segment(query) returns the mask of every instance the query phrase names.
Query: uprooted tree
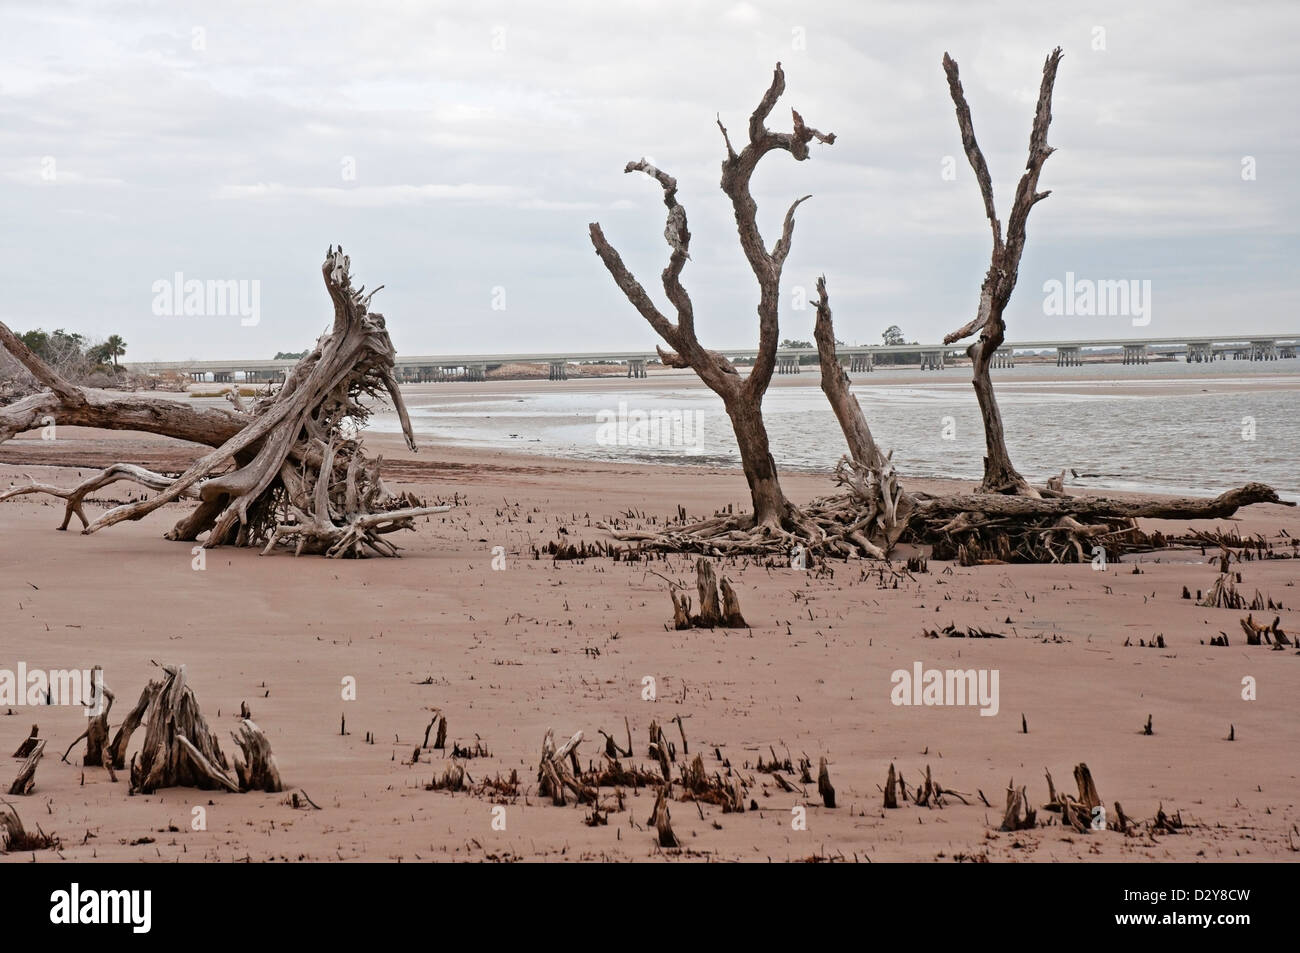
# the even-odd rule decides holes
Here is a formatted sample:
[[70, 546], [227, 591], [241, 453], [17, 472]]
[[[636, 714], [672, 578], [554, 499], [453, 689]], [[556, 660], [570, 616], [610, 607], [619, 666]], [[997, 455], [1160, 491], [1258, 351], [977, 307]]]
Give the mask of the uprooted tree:
[[[386, 394], [398, 414], [408, 447], [416, 449], [410, 423], [393, 371], [395, 353], [382, 315], [368, 311], [374, 293], [352, 288], [349, 258], [331, 246], [321, 270], [334, 308], [333, 326], [289, 373], [282, 385], [247, 404], [232, 393], [233, 409], [197, 407], [166, 397], [121, 394], [69, 384], [0, 322], [0, 344], [45, 387], [43, 391], [0, 408], [0, 441], [49, 424], [147, 432], [213, 447], [177, 477], [128, 464], [115, 464], [72, 488], [33, 483], [0, 493], [0, 500], [27, 493], [46, 493], [67, 501], [62, 530], [76, 514], [87, 534], [125, 520], [137, 520], [172, 501], [188, 498], [199, 501], [166, 535], [171, 540], [196, 541], [205, 534], [203, 545], [263, 546], [265, 554], [278, 545], [294, 544], [295, 552], [332, 556], [397, 555], [397, 547], [384, 537], [395, 531], [413, 528], [415, 519], [448, 510], [448, 506], [426, 506], [409, 493], [391, 493], [380, 477], [381, 458], [368, 459], [356, 434], [372, 413], [369, 401]], [[90, 522], [82, 507], [87, 494], [123, 479], [157, 492], [148, 498], [114, 507]]]
[[732, 201], [740, 243], [759, 286], [759, 348], [751, 372], [743, 379], [725, 356], [704, 348], [697, 337], [692, 300], [680, 281], [689, 253], [690, 234], [685, 210], [677, 198], [677, 181], [644, 159], [626, 164], [625, 173], [641, 171], [660, 183], [668, 212], [665, 236], [672, 253], [661, 277], [665, 294], [676, 310], [677, 322], [670, 321], [658, 308], [606, 238], [599, 223], [590, 224], [590, 241], [620, 290], [672, 350], [658, 349], [665, 366], [692, 369], [722, 400], [733, 427], [752, 498], [753, 516], [690, 527], [692, 534], [753, 531], [755, 535], [783, 539], [791, 532], [807, 532], [796, 509], [783, 494], [760, 405], [773, 375], [779, 339], [779, 299], [782, 270], [791, 247], [795, 211], [808, 195], [795, 200], [785, 214], [781, 236], [769, 252], [757, 224], [757, 205], [750, 191], [750, 180], [760, 159], [772, 151], [785, 151], [798, 161], [807, 160], [812, 140], [831, 145], [836, 137], [807, 126], [798, 112], [792, 109], [793, 132], [771, 132], [765, 122], [785, 88], [785, 76], [778, 62], [770, 86], [748, 121], [748, 143], [737, 153], [722, 122], [718, 122], [728, 154], [722, 163], [721, 189]]
[[1013, 466], [1007, 449], [1002, 420], [990, 378], [990, 363], [1005, 337], [1004, 311], [1015, 287], [1026, 237], [1026, 224], [1032, 207], [1051, 193], [1037, 191], [1041, 168], [1054, 149], [1047, 144], [1053, 89], [1062, 52], [1058, 46], [1046, 59], [1030, 140], [1028, 161], [1016, 191], [1004, 236], [996, 211], [989, 169], [975, 137], [971, 115], [959, 77], [957, 63], [945, 52], [943, 63], [960, 130], [964, 150], [980, 188], [993, 240], [990, 265], [982, 284], [976, 316], [964, 326], [944, 336], [945, 346], [979, 333], [967, 350], [973, 365], [973, 385], [981, 413], [986, 442], [982, 491], [1032, 496], [1041, 496]]

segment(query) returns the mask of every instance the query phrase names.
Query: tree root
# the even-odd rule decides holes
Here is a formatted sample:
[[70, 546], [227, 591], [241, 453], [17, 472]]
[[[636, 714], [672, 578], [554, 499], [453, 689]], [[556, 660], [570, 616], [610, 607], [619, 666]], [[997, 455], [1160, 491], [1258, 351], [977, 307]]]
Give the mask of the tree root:
[[[53, 419], [57, 424], [140, 430], [205, 444], [214, 448], [176, 478], [119, 462], [70, 489], [34, 483], [0, 493], [0, 500], [30, 493], [44, 493], [66, 500], [62, 530], [76, 514], [88, 534], [125, 520], [138, 520], [175, 499], [197, 498], [200, 503], [165, 535], [171, 540], [196, 541], [205, 533], [202, 546], [262, 546], [265, 554], [279, 545], [292, 545], [296, 554], [309, 553], [337, 557], [397, 554], [398, 548], [383, 537], [395, 531], [413, 528], [416, 519], [448, 511], [449, 506], [426, 506], [409, 494], [392, 494], [379, 478], [379, 461], [366, 458], [355, 433], [371, 414], [370, 401], [385, 395], [398, 415], [409, 448], [415, 450], [410, 421], [393, 372], [395, 352], [382, 315], [367, 310], [374, 292], [352, 289], [349, 258], [331, 246], [321, 270], [334, 307], [334, 325], [288, 375], [283, 385], [251, 402], [233, 401], [234, 410], [190, 409], [173, 400], [141, 397], [123, 398], [67, 384], [1, 323], [0, 344], [22, 363], [48, 390], [0, 409], [0, 441]], [[82, 507], [87, 494], [120, 480], [132, 481], [156, 493], [146, 499], [125, 503], [89, 521]]]
[[891, 470], [870, 474], [845, 457], [837, 471], [841, 483], [849, 487], [848, 493], [817, 499], [797, 511], [779, 530], [757, 526], [749, 515], [721, 515], [677, 528], [653, 531], [596, 524], [616, 539], [653, 552], [696, 553], [718, 557], [749, 555], [788, 556], [799, 551], [830, 558], [887, 558], [898, 541], [932, 546], [932, 558], [970, 565], [997, 563], [1043, 563], [1088, 562], [1102, 552], [1112, 557], [1124, 552], [1162, 548], [1168, 541], [1159, 532], [1143, 532], [1136, 519], [1218, 519], [1230, 517], [1241, 507], [1258, 503], [1294, 504], [1280, 499], [1273, 487], [1253, 482], [1210, 499], [1143, 497], [1119, 499], [1096, 496], [1032, 497], [982, 493], [939, 496], [899, 491]]

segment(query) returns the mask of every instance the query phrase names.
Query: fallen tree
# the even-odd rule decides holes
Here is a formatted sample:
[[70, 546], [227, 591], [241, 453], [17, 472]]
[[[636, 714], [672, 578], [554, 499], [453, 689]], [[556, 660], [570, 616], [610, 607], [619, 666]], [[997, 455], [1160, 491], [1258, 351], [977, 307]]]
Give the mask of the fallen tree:
[[[236, 399], [234, 409], [192, 407], [177, 399], [117, 394], [68, 384], [0, 322], [0, 344], [45, 387], [45, 391], [0, 408], [0, 441], [50, 424], [148, 432], [213, 447], [178, 477], [117, 463], [71, 489], [33, 483], [0, 493], [0, 500], [28, 493], [46, 493], [66, 500], [62, 530], [76, 514], [88, 534], [125, 520], [138, 520], [170, 502], [188, 497], [200, 502], [165, 534], [171, 540], [196, 541], [204, 535], [203, 546], [263, 546], [263, 552], [292, 543], [296, 552], [331, 556], [397, 555], [397, 547], [385, 538], [391, 532], [413, 528], [415, 519], [449, 510], [449, 506], [426, 506], [412, 495], [391, 493], [380, 478], [380, 460], [366, 457], [356, 433], [372, 413], [368, 401], [386, 394], [398, 415], [409, 449], [416, 450], [410, 423], [393, 371], [395, 353], [382, 315], [368, 311], [374, 293], [352, 288], [349, 258], [331, 246], [321, 271], [334, 308], [334, 325], [288, 374], [282, 386], [247, 405]], [[115, 507], [89, 522], [82, 506], [87, 494], [122, 479], [156, 491], [151, 497]]]
[[1134, 548], [1161, 548], [1164, 540], [1157, 534], [1145, 534], [1137, 524], [1137, 519], [1220, 519], [1232, 517], [1240, 507], [1259, 503], [1294, 504], [1280, 499], [1273, 487], [1260, 483], [1249, 483], [1210, 499], [1187, 497], [1145, 497], [1111, 498], [1099, 496], [1045, 499], [982, 493], [933, 496], [918, 494], [909, 530], [910, 537], [931, 545], [933, 559], [953, 559], [965, 565], [990, 562], [1086, 562], [1100, 550], [1115, 555]]

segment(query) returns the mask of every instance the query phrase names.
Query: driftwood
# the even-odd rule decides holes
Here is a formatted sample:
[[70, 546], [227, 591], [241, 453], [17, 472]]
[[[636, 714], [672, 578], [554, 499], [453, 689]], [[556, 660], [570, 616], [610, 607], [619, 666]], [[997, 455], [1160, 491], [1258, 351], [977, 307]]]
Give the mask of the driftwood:
[[830, 780], [827, 760], [824, 756], [820, 758], [819, 771], [817, 782], [818, 792], [822, 799], [825, 807], [834, 808], [836, 804], [835, 790]]
[[33, 724], [31, 730], [29, 737], [23, 741], [13, 754], [12, 757], [17, 758], [27, 758], [38, 743], [39, 727], [37, 724]]
[[1281, 500], [1274, 489], [1266, 484], [1251, 482], [1213, 498], [1177, 497], [1136, 497], [1121, 499], [1098, 496], [1078, 496], [1065, 499], [1037, 499], [979, 494], [962, 494], [922, 499], [918, 503], [918, 514], [921, 519], [930, 521], [978, 512], [989, 518], [1004, 517], [1020, 519], [1072, 517], [1082, 519], [1215, 519], [1231, 517], [1240, 507], [1260, 503], [1272, 503], [1294, 507], [1294, 502]]
[[577, 749], [584, 737], [583, 731], [576, 732], [564, 745], [556, 749], [553, 730], [548, 728], [544, 737], [538, 771], [539, 795], [550, 796], [555, 806], [564, 806], [567, 802], [565, 793], [566, 789], [573, 792], [579, 803], [595, 803], [596, 792], [580, 780], [581, 772], [577, 757]]
[[1077, 789], [1077, 797], [1056, 790], [1050, 772], [1046, 772], [1049, 795], [1048, 802], [1043, 809], [1061, 814], [1063, 824], [1071, 827], [1081, 834], [1091, 830], [1094, 822], [1094, 810], [1103, 804], [1090, 771], [1086, 763], [1080, 763], [1075, 766], [1073, 773]]
[[[415, 519], [449, 510], [446, 506], [426, 506], [408, 494], [392, 494], [380, 479], [380, 461], [366, 458], [354, 433], [370, 416], [368, 400], [385, 393], [396, 410], [410, 449], [416, 449], [409, 420], [393, 371], [394, 350], [382, 315], [368, 311], [374, 293], [352, 288], [349, 258], [331, 246], [321, 270], [334, 308], [334, 325], [288, 375], [282, 387], [247, 406], [238, 403], [234, 409], [193, 408], [172, 399], [140, 396], [124, 397], [68, 384], [0, 322], [0, 344], [32, 373], [45, 391], [0, 408], [0, 442], [53, 418], [61, 425], [150, 432], [202, 444], [214, 448], [176, 478], [118, 463], [70, 489], [34, 484], [8, 490], [0, 499], [31, 492], [49, 493], [66, 500], [63, 529], [73, 515], [80, 516], [87, 534], [125, 520], [137, 520], [172, 501], [195, 496], [200, 502], [165, 535], [172, 540], [195, 541], [205, 534], [203, 545], [262, 546], [265, 554], [278, 545], [292, 545], [296, 553], [317, 553], [329, 556], [397, 555], [397, 548], [385, 538], [390, 532], [413, 528]], [[119, 480], [129, 480], [157, 492], [142, 500], [117, 506], [87, 524], [82, 505], [87, 493]]]
[[1046, 58], [1029, 146], [1029, 156], [1015, 195], [1005, 237], [996, 213], [990, 173], [974, 133], [970, 110], [960, 81], [957, 64], [945, 52], [943, 62], [965, 152], [979, 184], [993, 242], [990, 264], [982, 284], [976, 318], [944, 337], [945, 346], [979, 333], [977, 339], [967, 348], [973, 364], [973, 383], [981, 413], [986, 441], [982, 490], [992, 492], [1040, 496], [1013, 467], [1006, 445], [1002, 421], [989, 374], [992, 358], [1006, 337], [1003, 315], [1015, 286], [1026, 236], [1025, 227], [1032, 207], [1051, 193], [1037, 191], [1039, 177], [1044, 163], [1054, 150], [1047, 143], [1054, 83], [1062, 53], [1058, 47]]
[[1252, 645], [1271, 644], [1277, 649], [1290, 645], [1291, 641], [1284, 631], [1279, 627], [1280, 617], [1276, 615], [1271, 625], [1258, 623], [1253, 620], [1253, 614], [1249, 614], [1239, 621], [1246, 636], [1247, 644]]
[[906, 525], [906, 517], [913, 504], [898, 486], [891, 453], [883, 454], [876, 443], [857, 398], [851, 392], [849, 379], [837, 357], [833, 319], [823, 275], [817, 282], [816, 320], [814, 330], [821, 374], [821, 388], [831, 406], [844, 435], [849, 451], [836, 468], [836, 479], [842, 485], [847, 485], [855, 502], [865, 510], [865, 516], [846, 534], [845, 545], [856, 545], [867, 557], [884, 558], [892, 549]]
[[719, 582], [712, 564], [706, 558], [699, 558], [696, 563], [697, 577], [697, 591], [700, 607], [699, 613], [691, 614], [691, 598], [674, 587], [669, 590], [674, 612], [673, 626], [677, 630], [696, 628], [749, 628], [739, 606], [739, 598], [726, 576]]
[[262, 791], [272, 793], [281, 791], [283, 787], [277, 765], [268, 741], [260, 728], [250, 720], [246, 718], [241, 720], [237, 730], [231, 734], [243, 754], [243, 759], [235, 758], [235, 770], [241, 791]]
[[[1274, 489], [1262, 483], [1250, 483], [1212, 498], [1160, 497], [1107, 498], [1099, 495], [1045, 499], [982, 493], [934, 497], [918, 494], [906, 538], [931, 545], [933, 559], [955, 559], [963, 565], [1004, 562], [1087, 562], [1101, 549], [1114, 556], [1130, 547], [1160, 549], [1167, 543], [1159, 533], [1146, 534], [1137, 526], [1136, 519], [1214, 519], [1230, 517], [1241, 507], [1258, 503], [1295, 504], [1279, 499]], [[1244, 599], [1239, 606], [1229, 577], [1221, 576], [1206, 604], [1217, 598], [1224, 606], [1245, 608]]]
[[887, 809], [895, 809], [899, 806], [897, 797], [896, 788], [897, 783], [894, 764], [890, 763], [883, 794], [883, 806]]
[[13, 853], [40, 850], [59, 847], [60, 843], [58, 839], [44, 833], [38, 825], [36, 833], [27, 832], [15, 808], [4, 801], [0, 806], [0, 853]]
[[1031, 829], [1037, 826], [1035, 809], [1030, 808], [1025, 787], [1017, 788], [1012, 780], [1008, 786], [1006, 794], [1006, 805], [1002, 822], [999, 829], [1003, 831], [1014, 831]]
[[43, 738], [34, 744], [8, 790], [9, 795], [16, 796], [25, 796], [31, 794], [34, 787], [35, 770], [42, 756], [47, 742]]
[[677, 838], [672, 829], [667, 794], [670, 785], [663, 785], [658, 790], [650, 821], [656, 829], [659, 846], [663, 848], [675, 848], [680, 846]]
[[107, 749], [107, 753], [111, 755], [111, 766], [116, 769], [122, 769], [126, 767], [125, 754], [132, 735], [140, 725], [154, 698], [163, 688], [165, 681], [160, 678], [149, 682], [143, 690], [136, 705], [119, 727]]
[[[1220, 519], [1232, 516], [1240, 507], [1264, 502], [1293, 507], [1266, 484], [1251, 482], [1213, 498], [1075, 496], [1038, 498], [988, 493], [941, 495], [901, 492], [891, 465], [881, 471], [877, 490], [872, 486], [873, 476], [846, 456], [837, 469], [837, 480], [849, 486], [849, 493], [814, 500], [800, 511], [816, 539], [799, 539], [808, 552], [842, 558], [879, 557], [885, 554], [866, 534], [879, 533], [890, 517], [881, 518], [884, 500], [893, 500], [897, 511], [893, 530], [887, 538], [932, 546], [931, 559], [951, 559], [966, 565], [1006, 562], [1088, 562], [1100, 548], [1113, 557], [1129, 549], [1150, 550], [1163, 548], [1169, 543], [1159, 532], [1145, 533], [1135, 524], [1137, 519]], [[761, 537], [728, 529], [730, 521], [720, 518], [673, 530], [650, 531], [614, 529], [603, 523], [598, 525], [615, 537], [649, 551], [700, 553], [715, 556], [756, 555], [787, 555], [792, 537]], [[1230, 578], [1222, 577], [1203, 604], [1245, 609], [1256, 605], [1233, 591]], [[689, 599], [673, 597], [676, 617], [689, 619]], [[1255, 600], [1261, 608], [1268, 603], [1261, 595]]]
[[[677, 181], [644, 159], [626, 164], [625, 173], [642, 172], [659, 183], [668, 212], [665, 238], [670, 247], [669, 264], [661, 274], [665, 295], [676, 311], [676, 322], [666, 318], [606, 238], [598, 222], [588, 226], [593, 247], [621, 292], [671, 349], [658, 349], [665, 366], [693, 369], [703, 382], [721, 398], [735, 433], [753, 505], [753, 514], [727, 521], [728, 530], [781, 539], [802, 529], [799, 514], [781, 489], [760, 405], [775, 369], [778, 344], [781, 271], [791, 248], [795, 210], [808, 196], [796, 200], [785, 214], [781, 236], [769, 252], [756, 223], [757, 205], [750, 192], [750, 180], [760, 160], [771, 151], [786, 151], [798, 162], [809, 158], [811, 141], [832, 144], [836, 137], [807, 126], [797, 111], [792, 110], [793, 132], [779, 134], [768, 129], [765, 123], [785, 88], [785, 76], [778, 62], [770, 86], [749, 120], [747, 141], [737, 154], [724, 125], [718, 121], [727, 153], [722, 165], [721, 188], [731, 201], [741, 246], [759, 287], [759, 341], [757, 357], [748, 375], [742, 378], [727, 357], [703, 347], [696, 334], [693, 302], [681, 282], [681, 273], [690, 254], [690, 237], [685, 208], [677, 201]], [[695, 536], [716, 535], [715, 526], [708, 524], [683, 530]]]
[[[251, 790], [281, 791], [279, 774], [265, 738], [255, 724], [245, 719], [234, 737], [244, 753], [245, 763], [237, 762], [234, 774], [214, 735], [200, 711], [193, 692], [186, 682], [185, 666], [162, 666], [166, 676], [162, 681], [150, 683], [142, 697], [148, 696], [146, 716], [147, 728], [141, 749], [130, 765], [131, 790], [147, 794], [164, 787], [181, 786], [209, 789], [223, 788], [235, 793]], [[123, 752], [129, 735], [119, 732]], [[113, 754], [119, 753], [116, 740]]]

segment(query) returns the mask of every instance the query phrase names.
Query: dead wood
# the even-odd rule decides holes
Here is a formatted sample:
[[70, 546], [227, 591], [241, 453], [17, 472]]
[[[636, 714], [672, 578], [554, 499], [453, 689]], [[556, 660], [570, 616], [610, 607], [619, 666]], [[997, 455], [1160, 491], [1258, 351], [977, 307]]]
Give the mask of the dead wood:
[[699, 614], [692, 620], [695, 627], [716, 628], [722, 621], [716, 577], [711, 562], [701, 557], [697, 562], [697, 590], [699, 598]]
[[277, 765], [269, 743], [261, 729], [246, 717], [240, 723], [236, 731], [232, 732], [232, 736], [243, 753], [243, 759], [235, 757], [235, 770], [241, 791], [261, 791], [271, 793], [282, 791], [283, 787]]
[[1029, 156], [1015, 195], [1005, 237], [996, 213], [991, 178], [985, 158], [975, 138], [970, 110], [961, 84], [957, 64], [945, 52], [943, 62], [965, 152], [981, 191], [985, 212], [992, 231], [991, 261], [980, 290], [978, 313], [968, 324], [944, 337], [945, 346], [979, 333], [967, 350], [973, 364], [973, 383], [982, 416], [986, 442], [982, 488], [983, 492], [1012, 493], [1035, 497], [1040, 495], [1013, 467], [1006, 444], [1002, 420], [989, 374], [993, 354], [1003, 344], [1005, 333], [1003, 314], [1014, 289], [1026, 237], [1025, 228], [1031, 208], [1051, 193], [1036, 191], [1043, 164], [1054, 150], [1047, 143], [1054, 83], [1062, 53], [1058, 47], [1046, 58], [1029, 146]]
[[820, 758], [818, 778], [817, 780], [818, 792], [822, 799], [825, 807], [832, 808], [836, 807], [835, 790], [830, 781], [827, 760], [824, 756]]
[[193, 692], [186, 682], [185, 666], [162, 666], [166, 676], [159, 690], [152, 694], [146, 716], [147, 728], [138, 760], [133, 759], [131, 766], [132, 790], [148, 794], [160, 788], [179, 786], [207, 789], [223, 788], [239, 794], [240, 788], [215, 737], [201, 713]]
[[35, 833], [27, 832], [15, 808], [4, 801], [0, 806], [0, 853], [14, 853], [48, 849], [53, 848], [57, 849], [60, 845], [58, 838], [45, 834], [38, 825]]
[[729, 580], [725, 576], [719, 582], [712, 564], [706, 558], [699, 558], [696, 563], [697, 575], [697, 591], [700, 607], [700, 613], [691, 614], [691, 599], [684, 593], [680, 593], [674, 585], [669, 591], [674, 610], [673, 626], [677, 631], [692, 628], [748, 628], [739, 604], [739, 598]]
[[1028, 801], [1025, 787], [1017, 788], [1012, 780], [1007, 787], [1006, 804], [1003, 820], [999, 829], [1003, 831], [1016, 831], [1035, 828], [1037, 824], [1036, 817], [1036, 811], [1028, 806]]
[[8, 794], [12, 796], [25, 796], [31, 794], [35, 783], [35, 770], [43, 754], [47, 740], [41, 739], [34, 744], [8, 790]]
[[29, 737], [23, 741], [13, 754], [12, 757], [17, 758], [26, 758], [36, 746], [39, 732], [39, 726], [33, 723]]
[[887, 809], [895, 809], [899, 807], [898, 803], [896, 790], [896, 777], [894, 764], [890, 763], [883, 794], [883, 806]]
[[656, 828], [659, 846], [663, 848], [675, 848], [679, 846], [678, 840], [672, 829], [667, 794], [670, 785], [663, 785], [658, 790], [652, 814], [651, 821]]
[[[393, 371], [394, 350], [382, 316], [367, 309], [374, 293], [352, 288], [349, 258], [331, 246], [321, 270], [334, 308], [334, 325], [288, 375], [282, 387], [242, 409], [195, 409], [172, 399], [137, 396], [127, 398], [68, 384], [0, 323], [0, 344], [24, 365], [47, 390], [0, 409], [0, 442], [53, 418], [60, 424], [150, 432], [214, 447], [176, 479], [125, 464], [116, 464], [68, 490], [36, 484], [10, 489], [1, 498], [34, 492], [50, 493], [67, 501], [62, 528], [77, 514], [88, 534], [124, 520], [138, 520], [171, 501], [194, 496], [201, 501], [165, 535], [172, 540], [195, 541], [205, 534], [203, 545], [261, 546], [265, 554], [278, 545], [292, 545], [296, 554], [317, 553], [329, 556], [397, 555], [397, 547], [384, 537], [395, 531], [414, 528], [414, 520], [450, 509], [444, 506], [425, 506], [409, 494], [392, 494], [380, 479], [380, 461], [366, 458], [355, 432], [370, 417], [370, 401], [384, 394], [396, 410], [410, 449], [416, 449], [408, 417]], [[87, 524], [82, 505], [87, 493], [119, 480], [129, 480], [156, 492], [149, 497], [113, 508]]]
[[876, 443], [857, 398], [851, 392], [849, 378], [837, 356], [833, 320], [824, 275], [817, 280], [816, 320], [814, 330], [821, 374], [821, 388], [831, 406], [844, 435], [849, 451], [836, 468], [836, 481], [849, 487], [852, 496], [868, 515], [867, 520], [846, 530], [840, 535], [861, 549], [864, 556], [883, 559], [894, 546], [906, 524], [906, 511], [911, 509], [910, 499], [902, 514], [902, 526], [899, 511], [904, 494], [898, 484], [892, 461], [892, 452], [883, 455]]
[[119, 727], [107, 749], [107, 753], [111, 754], [111, 765], [117, 769], [124, 769], [126, 765], [125, 756], [132, 735], [142, 722], [144, 717], [156, 695], [161, 691], [165, 684], [165, 680], [157, 679], [150, 681], [142, 691], [138, 702]]
[[692, 300], [681, 282], [681, 273], [690, 254], [690, 236], [685, 208], [677, 200], [677, 181], [644, 159], [626, 164], [625, 173], [640, 171], [659, 183], [668, 212], [664, 236], [670, 248], [669, 264], [662, 273], [663, 290], [676, 312], [676, 321], [671, 321], [659, 309], [606, 238], [598, 222], [588, 226], [593, 247], [622, 293], [671, 349], [658, 351], [666, 366], [690, 367], [722, 400], [733, 427], [751, 494], [753, 514], [735, 522], [733, 529], [763, 537], [781, 537], [800, 528], [800, 517], [781, 489], [760, 405], [775, 369], [779, 335], [780, 279], [792, 242], [795, 210], [808, 196], [796, 200], [785, 214], [781, 236], [769, 252], [757, 225], [757, 205], [750, 192], [750, 180], [760, 159], [771, 151], [786, 151], [798, 162], [809, 158], [809, 144], [814, 140], [830, 145], [836, 138], [806, 125], [798, 112], [792, 110], [793, 132], [780, 133], [769, 130], [765, 122], [785, 88], [785, 76], [778, 62], [770, 86], [748, 121], [748, 140], [737, 154], [724, 125], [719, 121], [727, 154], [722, 164], [721, 187], [732, 203], [740, 244], [759, 287], [759, 348], [751, 373], [742, 379], [728, 359], [704, 347], [697, 338]]

